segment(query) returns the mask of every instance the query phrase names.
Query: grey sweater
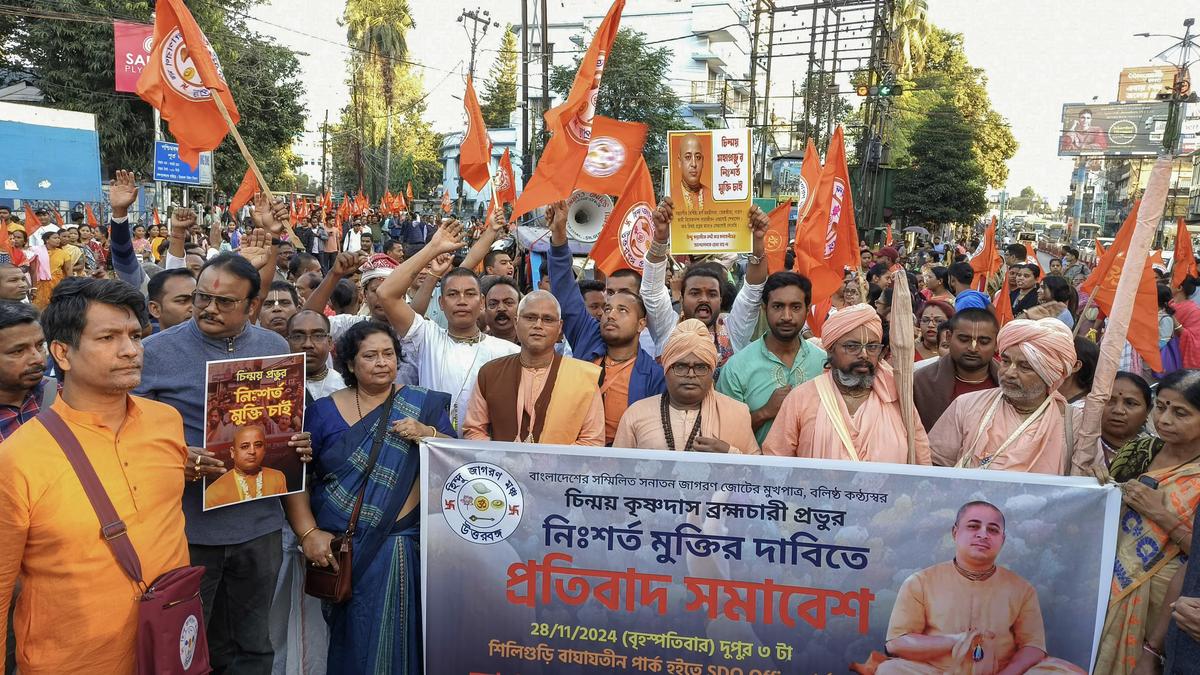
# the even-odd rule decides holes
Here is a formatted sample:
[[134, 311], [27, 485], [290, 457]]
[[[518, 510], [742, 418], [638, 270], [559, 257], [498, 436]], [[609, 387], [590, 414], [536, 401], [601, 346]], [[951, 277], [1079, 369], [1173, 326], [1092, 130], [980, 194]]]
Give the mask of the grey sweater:
[[[207, 361], [280, 355], [290, 353], [288, 343], [276, 333], [248, 323], [243, 332], [234, 338], [212, 338], [203, 334], [193, 319], [148, 337], [144, 342], [145, 350], [142, 382], [134, 393], [172, 406], [182, 415], [186, 444], [197, 448], [204, 445], [204, 410], [206, 391], [206, 365]], [[203, 545], [226, 545], [243, 543], [281, 529], [284, 523], [279, 498], [269, 498], [203, 513], [201, 482], [186, 482], [182, 507], [186, 518], [186, 532], [189, 543]]]

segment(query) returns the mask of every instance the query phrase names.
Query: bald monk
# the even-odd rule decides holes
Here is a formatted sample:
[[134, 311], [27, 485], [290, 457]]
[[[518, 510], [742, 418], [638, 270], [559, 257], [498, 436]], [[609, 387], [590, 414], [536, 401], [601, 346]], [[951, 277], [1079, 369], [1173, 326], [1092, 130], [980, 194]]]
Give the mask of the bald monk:
[[707, 326], [698, 319], [687, 319], [679, 323], [665, 344], [661, 358], [666, 377], [667, 393], [640, 400], [629, 406], [619, 422], [614, 440], [613, 447], [751, 454], [760, 453], [753, 431], [750, 412], [746, 404], [714, 391], [714, 374], [718, 358], [717, 350]]
[[266, 440], [264, 427], [258, 425], [238, 427], [234, 433], [231, 455], [235, 468], [207, 486], [205, 490], [205, 508], [207, 509], [268, 496], [284, 494], [288, 492], [286, 477], [281, 471], [262, 465], [266, 452]]
[[1005, 542], [1005, 519], [1000, 509], [985, 501], [971, 501], [960, 508], [951, 531], [955, 546], [955, 558], [914, 573], [902, 584], [888, 624], [886, 650], [892, 658], [878, 665], [875, 675], [940, 675], [944, 673], [978, 673], [1014, 675], [1082, 674], [1086, 671], [1062, 660], [1047, 657], [1044, 625], [1036, 590], [1020, 576], [995, 564]]
[[680, 192], [680, 207], [684, 210], [699, 210], [704, 208], [706, 200], [709, 199], [708, 187], [701, 183], [704, 175], [705, 157], [705, 151], [704, 144], [699, 136], [695, 134], [687, 134], [682, 137], [679, 144], [676, 159], [681, 179]]
[[[883, 348], [881, 320], [872, 305], [860, 304], [841, 309], [825, 321], [822, 336], [829, 357], [825, 373], [792, 390], [785, 399], [771, 429], [763, 443], [764, 454], [826, 459], [899, 463], [908, 463], [907, 436], [901, 413], [897, 387], [890, 365], [880, 359]], [[914, 426], [915, 464], [930, 465], [930, 451], [927, 437], [914, 407]]]
[[1080, 410], [1069, 406], [1057, 389], [1071, 373], [1076, 359], [1073, 335], [1056, 317], [1037, 320], [1012, 320], [997, 335], [997, 350], [1000, 355], [999, 388], [965, 394], [955, 399], [929, 433], [935, 465], [1018, 471], [1059, 475], [1090, 474], [1090, 454], [1082, 452], [1072, 458], [1074, 429], [1078, 428]]

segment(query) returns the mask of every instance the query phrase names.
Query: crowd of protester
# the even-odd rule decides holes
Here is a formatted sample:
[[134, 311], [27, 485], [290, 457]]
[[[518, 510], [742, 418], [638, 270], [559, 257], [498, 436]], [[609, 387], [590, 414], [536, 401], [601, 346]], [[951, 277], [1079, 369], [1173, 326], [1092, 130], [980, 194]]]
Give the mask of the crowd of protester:
[[[364, 214], [345, 222], [317, 213], [291, 224], [288, 206], [257, 194], [248, 223], [176, 207], [167, 223], [146, 227], [129, 219], [138, 190], [131, 175], [120, 171], [110, 190], [111, 218], [103, 225], [43, 226], [31, 235], [2, 207], [0, 224], [10, 232], [0, 274], [0, 618], [16, 600], [7, 643], [22, 672], [71, 672], [84, 660], [93, 672], [129, 672], [136, 615], [129, 586], [102, 540], [78, 522], [88, 505], [36, 415], [49, 407], [59, 412], [89, 452], [147, 567], [146, 576], [189, 562], [207, 568], [201, 588], [211, 661], [216, 672], [421, 673], [418, 442], [428, 437], [836, 459], [1096, 477], [1119, 484], [1124, 503], [1111, 605], [1104, 625], [1097, 673], [1173, 673], [1171, 663], [1200, 662], [1200, 571], [1188, 563], [1200, 494], [1200, 313], [1195, 279], [1158, 287], [1163, 371], [1153, 371], [1126, 346], [1095, 442], [1080, 442], [1084, 400], [1091, 391], [1106, 322], [1079, 287], [1091, 270], [1069, 246], [1044, 269], [1019, 243], [1004, 250], [1013, 319], [1001, 324], [995, 308], [1003, 275], [976, 290], [969, 256], [978, 243], [914, 242], [910, 249], [867, 248], [831, 299], [813, 308], [811, 281], [794, 271], [769, 271], [764, 247], [769, 221], [756, 207], [748, 218], [754, 250], [747, 256], [678, 261], [669, 256], [670, 199], [658, 205], [642, 272], [583, 273], [568, 247], [565, 203], [548, 206], [549, 249], [539, 279], [498, 214], [488, 221]], [[224, 464], [204, 447], [205, 366], [208, 361], [301, 353], [305, 356], [307, 410], [290, 443], [311, 473], [308, 491], [204, 512], [200, 479], [220, 476]], [[336, 566], [332, 538], [345, 530], [358, 493], [372, 516], [356, 532], [352, 599], [327, 606], [302, 592], [305, 565]], [[904, 411], [895, 373], [912, 368], [913, 411]], [[916, 345], [910, 364], [897, 363], [896, 337], [909, 331]], [[379, 430], [384, 440], [375, 465], [367, 462]], [[900, 299], [913, 308], [912, 318], [891, 312]]]

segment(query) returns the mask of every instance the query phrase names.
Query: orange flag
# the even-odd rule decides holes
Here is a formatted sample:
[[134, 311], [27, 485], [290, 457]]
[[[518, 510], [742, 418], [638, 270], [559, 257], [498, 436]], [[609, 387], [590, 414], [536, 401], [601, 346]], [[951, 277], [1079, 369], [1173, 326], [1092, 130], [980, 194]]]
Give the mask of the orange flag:
[[1102, 242], [1097, 239], [1094, 243], [1097, 259], [1098, 259], [1107, 253]]
[[161, 218], [158, 211], [156, 207], [153, 207], [152, 210], [153, 224], [157, 226], [163, 225], [162, 224]]
[[459, 172], [463, 179], [477, 191], [482, 190], [489, 180], [490, 174], [491, 143], [481, 109], [476, 96], [471, 77], [468, 76], [464, 98], [467, 120], [467, 130], [460, 148]]
[[1166, 263], [1162, 255], [1162, 249], [1154, 249], [1149, 252], [1148, 263], [1153, 269], [1156, 266], [1162, 267], [1165, 271]]
[[243, 206], [249, 202], [259, 187], [255, 176], [252, 170], [247, 169], [239, 186], [232, 198], [229, 205], [229, 211], [235, 215]]
[[619, 26], [625, 0], [615, 0], [596, 32], [586, 54], [582, 58], [569, 94], [564, 102], [544, 114], [545, 126], [552, 134], [532, 177], [514, 206], [512, 218], [515, 219], [537, 207], [566, 198], [572, 191], [588, 152], [595, 109], [604, 68]]
[[506, 148], [499, 161], [497, 174], [493, 178], [493, 186], [495, 193], [493, 201], [498, 201], [502, 204], [511, 204], [516, 202], [515, 178], [511, 162], [510, 151]]
[[396, 208], [400, 211], [408, 211], [408, 206], [402, 192], [398, 192], [395, 196]]
[[395, 209], [394, 197], [390, 192], [390, 190], [385, 190], [385, 194], [381, 200], [380, 208], [386, 214], [393, 214]]
[[794, 270], [809, 279], [813, 286], [812, 297], [808, 299], [810, 306], [815, 306], [828, 299], [836, 292], [844, 277], [840, 270], [833, 267], [826, 258], [826, 237], [829, 218], [830, 200], [820, 198], [825, 192], [809, 192], [811, 207], [797, 225], [794, 246]]
[[769, 274], [786, 269], [786, 257], [788, 238], [788, 225], [792, 201], [789, 199], [768, 212], [769, 225], [764, 242], [765, 255]]
[[820, 156], [811, 137], [808, 139], [801, 169], [800, 182], [803, 188], [803, 195], [804, 199], [797, 204], [798, 210], [798, 221], [802, 221], [813, 206], [815, 193], [822, 177], [822, 166]]
[[1001, 326], [1014, 319], [1011, 302], [1010, 288], [1007, 274], [995, 302], [995, 315]]
[[970, 263], [975, 273], [971, 286], [981, 291], [986, 291], [987, 280], [992, 278], [1003, 267], [1003, 260], [997, 251], [995, 233], [998, 220], [994, 216], [985, 232], [981, 250], [978, 254], [971, 258]]
[[180, 159], [192, 168], [197, 167], [199, 152], [217, 149], [230, 128], [212, 99], [214, 91], [220, 97], [233, 124], [238, 123], [240, 116], [211, 45], [195, 21], [183, 0], [165, 0], [157, 4], [152, 53], [137, 82], [137, 94], [159, 111], [177, 142]]
[[[1161, 353], [1158, 344], [1157, 289], [1153, 272], [1148, 259], [1143, 266], [1142, 277], [1138, 287], [1127, 335], [1127, 341], [1153, 371], [1162, 371]], [[1106, 315], [1111, 314], [1117, 286], [1136, 224], [1140, 200], [1130, 212], [1115, 239], [1086, 280], [1080, 285], [1080, 289], [1092, 294], [1094, 303]]]
[[[819, 232], [823, 232], [823, 258], [832, 272], [839, 273], [847, 267], [856, 268], [860, 262], [859, 244], [848, 177], [842, 127], [838, 126], [830, 140], [820, 181], [805, 219], [805, 230], [810, 233], [809, 237], [817, 237]], [[797, 237], [797, 249], [801, 248]]]
[[448, 214], [452, 212], [452, 203], [448, 190], [443, 195], [441, 202], [441, 207], [444, 212]]
[[52, 210], [52, 216], [57, 226], [61, 228], [66, 226], [65, 225], [60, 213], [57, 208]]
[[84, 205], [86, 224], [91, 227], [95, 227], [99, 225], [99, 222], [90, 204], [85, 203]]
[[647, 125], [634, 122], [624, 122], [598, 115], [593, 119], [593, 131], [589, 146], [575, 185], [577, 189], [599, 194], [619, 194], [636, 168], [635, 158], [641, 155], [648, 129]]
[[43, 224], [30, 207], [28, 203], [24, 203], [24, 207], [25, 219], [24, 226], [27, 234], [31, 234], [43, 225]]
[[639, 154], [629, 180], [623, 188], [614, 209], [609, 215], [589, 255], [596, 263], [596, 268], [609, 275], [620, 269], [634, 269], [640, 272], [643, 268], [644, 256], [653, 238], [653, 217], [656, 204], [656, 198], [648, 168], [643, 157]]
[[1178, 288], [1187, 276], [1200, 277], [1200, 270], [1197, 266], [1190, 233], [1185, 224], [1184, 220], [1181, 216], [1177, 222], [1177, 234], [1176, 234], [1171, 276], [1171, 285]]
[[410, 180], [407, 184], [406, 193], [407, 198], [410, 202], [414, 199], [413, 194], [413, 189]]
[[893, 232], [892, 223], [889, 221], [887, 224], [886, 230], [885, 245], [891, 247], [889, 246], [893, 246], [894, 239], [893, 238]]

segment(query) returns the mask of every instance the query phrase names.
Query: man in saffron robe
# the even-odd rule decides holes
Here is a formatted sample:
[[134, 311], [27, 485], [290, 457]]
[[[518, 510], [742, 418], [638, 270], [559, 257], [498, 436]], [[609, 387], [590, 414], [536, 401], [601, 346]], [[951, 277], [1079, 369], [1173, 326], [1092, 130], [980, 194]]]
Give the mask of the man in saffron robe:
[[719, 355], [706, 325], [697, 319], [686, 319], [679, 324], [664, 346], [661, 359], [666, 375], [667, 393], [640, 400], [629, 406], [620, 420], [613, 443], [614, 447], [751, 454], [759, 454], [759, 448], [752, 429], [750, 412], [746, 404], [714, 391], [714, 375]]
[[266, 452], [266, 440], [264, 428], [258, 424], [239, 428], [235, 431], [230, 453], [235, 468], [204, 487], [205, 509], [213, 508], [268, 496], [287, 494], [287, 482], [284, 472], [262, 465]]
[[561, 357], [554, 349], [561, 335], [561, 310], [557, 299], [547, 291], [539, 290], [527, 294], [518, 305], [517, 332], [522, 351], [516, 354], [495, 359], [480, 367], [475, 396], [469, 402], [463, 434], [468, 439], [551, 444], [599, 446], [605, 445], [605, 417], [598, 384], [600, 368], [594, 364], [575, 359]]
[[1062, 322], [1054, 318], [1035, 320], [1020, 319], [1009, 322], [998, 332], [997, 349], [1001, 356], [998, 388], [964, 394], [953, 401], [928, 434], [935, 465], [1006, 470], [1061, 475], [1091, 475], [1090, 458], [1086, 452], [1072, 458], [1073, 445], [1069, 442], [1078, 426], [1081, 411], [1068, 405], [1057, 389], [1071, 373], [1076, 360], [1073, 336]]
[[901, 586], [888, 624], [886, 648], [892, 658], [878, 665], [875, 675], [939, 675], [943, 673], [1081, 674], [1085, 671], [1065, 661], [1047, 657], [1044, 625], [1036, 590], [1023, 578], [995, 562], [1005, 542], [1005, 518], [1000, 510], [988, 502], [974, 501], [961, 506], [951, 532], [955, 547], [954, 559], [913, 573]]
[[[871, 305], [859, 304], [838, 311], [826, 320], [822, 337], [828, 353], [828, 367], [824, 373], [792, 390], [783, 403], [772, 427], [763, 443], [764, 454], [841, 460], [908, 463], [908, 444], [895, 379], [890, 365], [881, 360], [883, 327], [877, 312]], [[913, 419], [919, 420], [913, 429], [915, 464], [930, 465], [929, 443], [914, 406]]]

